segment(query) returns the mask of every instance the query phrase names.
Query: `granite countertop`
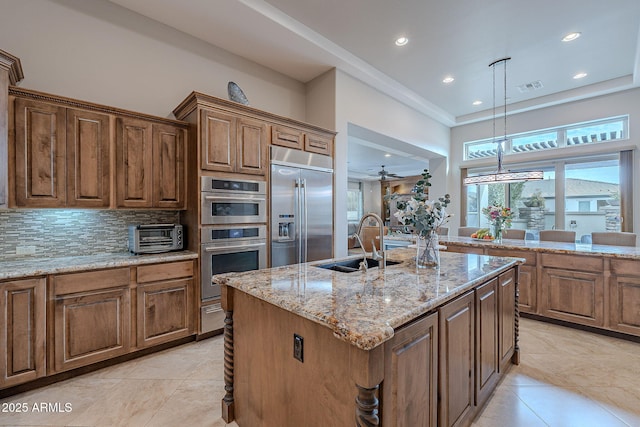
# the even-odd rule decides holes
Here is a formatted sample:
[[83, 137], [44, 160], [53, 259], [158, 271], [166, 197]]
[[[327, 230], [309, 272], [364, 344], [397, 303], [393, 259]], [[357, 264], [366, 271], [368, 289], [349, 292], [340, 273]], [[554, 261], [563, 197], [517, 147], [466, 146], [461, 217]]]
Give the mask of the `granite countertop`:
[[[415, 249], [398, 248], [387, 251], [387, 260], [401, 262], [381, 270], [374, 266], [366, 272], [343, 273], [316, 267], [329, 261], [308, 263], [240, 273], [230, 273], [213, 276], [214, 283], [229, 286], [332, 329], [335, 336], [364, 350], [372, 349], [394, 336], [394, 329], [424, 314], [519, 263], [522, 259], [441, 252], [440, 268], [417, 269], [415, 263]], [[361, 257], [353, 256], [343, 259], [357, 259]]]
[[127, 252], [123, 252], [95, 255], [60, 257], [53, 258], [31, 257], [0, 259], [0, 280], [43, 275], [75, 272], [88, 270], [112, 268], [194, 259], [198, 257], [197, 252], [185, 251], [178, 251], [165, 253], [137, 255]]
[[521, 240], [503, 238], [502, 243], [497, 243], [492, 241], [478, 240], [467, 237], [440, 237], [440, 243], [445, 246], [449, 243], [461, 246], [519, 249], [548, 253], [567, 254], [580, 254], [598, 256], [607, 256], [615, 258], [640, 259], [640, 247], [615, 246], [577, 243], [569, 243], [545, 241]]

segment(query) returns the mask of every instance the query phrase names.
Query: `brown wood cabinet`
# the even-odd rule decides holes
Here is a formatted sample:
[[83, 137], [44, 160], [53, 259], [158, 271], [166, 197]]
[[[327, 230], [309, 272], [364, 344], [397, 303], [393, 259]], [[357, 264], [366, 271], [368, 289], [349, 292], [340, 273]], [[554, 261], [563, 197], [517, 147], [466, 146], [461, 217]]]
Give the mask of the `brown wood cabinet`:
[[50, 339], [49, 366], [49, 373], [57, 373], [111, 358], [128, 353], [131, 348], [131, 293], [129, 288], [130, 276], [129, 267], [108, 270], [56, 275], [51, 278], [50, 297], [52, 304], [51, 320], [53, 327], [53, 335]]
[[333, 155], [333, 138], [326, 135], [322, 135], [313, 133], [306, 133], [304, 143], [304, 150], [310, 152], [331, 156]]
[[137, 346], [141, 348], [155, 345], [191, 335], [194, 329], [193, 323], [194, 309], [193, 260], [159, 265], [141, 266], [137, 268]]
[[202, 145], [201, 168], [204, 170], [247, 174], [262, 175], [266, 174], [268, 136], [266, 123], [237, 115], [218, 111], [202, 110], [201, 115], [200, 137]]
[[513, 257], [522, 258], [526, 261], [519, 268], [518, 286], [519, 290], [519, 308], [522, 312], [535, 313], [537, 308], [537, 279], [536, 268], [537, 260], [536, 253], [531, 251], [500, 248], [486, 248], [486, 255], [509, 257]]
[[570, 255], [542, 254], [541, 260], [542, 274], [541, 305], [541, 313], [545, 316], [562, 320], [572, 321], [591, 326], [604, 326], [604, 267], [602, 258]]
[[9, 101], [9, 96], [8, 89], [10, 85], [15, 85], [23, 79], [23, 74], [20, 59], [0, 49], [0, 208], [4, 208], [8, 207], [9, 201], [9, 144], [11, 127], [9, 124], [9, 111], [12, 107]]
[[385, 344], [384, 367], [384, 379], [382, 393], [383, 398], [382, 407], [382, 425], [386, 425], [402, 427], [425, 426], [437, 426], [438, 354], [438, 313], [433, 313], [404, 327], [396, 332], [393, 338]]
[[[499, 360], [498, 348], [499, 334], [499, 298], [498, 279], [496, 278], [477, 288], [475, 292], [475, 326], [476, 330], [475, 367], [475, 405], [481, 405], [486, 401], [497, 384]], [[513, 306], [514, 299], [512, 296], [511, 301]], [[510, 324], [513, 325], [513, 317]]]
[[173, 126], [151, 123], [144, 120], [129, 118], [117, 118], [116, 159], [117, 207], [132, 208], [184, 209], [186, 192], [185, 169], [185, 130]]
[[[11, 124], [16, 146], [10, 151], [9, 174], [13, 183], [13, 207], [139, 208], [186, 209], [186, 125], [178, 122], [17, 88], [10, 88], [14, 100]], [[115, 170], [112, 168], [111, 151], [116, 153]], [[115, 201], [110, 197], [115, 193]]]
[[[514, 303], [517, 288], [519, 290], [519, 280], [524, 276], [518, 273], [518, 281], [516, 284], [516, 270], [512, 269], [500, 275], [498, 279], [498, 346], [499, 368], [500, 373], [504, 372], [507, 368], [515, 351], [516, 339], [515, 327], [516, 311], [516, 307]], [[518, 269], [522, 268], [522, 264]]]
[[610, 300], [610, 324], [612, 329], [622, 332], [640, 336], [640, 262], [628, 260], [611, 260], [611, 275], [609, 284]]
[[475, 310], [474, 297], [474, 292], [470, 291], [457, 299], [440, 307], [439, 314], [440, 346], [438, 363], [440, 376], [439, 391], [440, 398], [439, 421], [439, 426], [458, 426], [465, 425], [473, 414], [475, 402], [474, 378], [475, 374], [475, 327], [474, 314]]
[[0, 283], [0, 307], [2, 307], [2, 316], [0, 324], [0, 346], [2, 359], [0, 363], [0, 388], [4, 388], [34, 380], [46, 374], [45, 353], [46, 346], [45, 335], [46, 330], [45, 295], [45, 278], [35, 278], [10, 281]]

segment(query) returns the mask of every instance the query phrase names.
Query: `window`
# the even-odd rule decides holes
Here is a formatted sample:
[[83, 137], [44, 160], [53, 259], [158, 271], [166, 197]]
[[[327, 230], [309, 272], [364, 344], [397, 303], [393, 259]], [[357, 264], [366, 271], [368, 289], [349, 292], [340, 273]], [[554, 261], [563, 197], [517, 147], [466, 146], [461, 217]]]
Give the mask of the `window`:
[[363, 215], [363, 196], [360, 182], [352, 182], [348, 182], [347, 197], [347, 222], [358, 222]]
[[[503, 147], [505, 155], [554, 149], [559, 147], [574, 146], [583, 144], [602, 143], [628, 138], [628, 116], [622, 116], [581, 123], [568, 125], [556, 128], [523, 133], [522, 134], [508, 135]], [[493, 139], [478, 140], [464, 143], [464, 160], [468, 160], [495, 157], [497, 148]]]
[[[504, 203], [513, 209], [515, 218], [512, 222], [512, 228], [528, 230], [528, 238], [533, 239], [539, 230], [556, 228], [576, 231], [576, 237], [578, 241], [588, 242], [592, 231], [621, 231], [622, 217], [620, 210], [620, 200], [626, 196], [621, 192], [620, 179], [621, 174], [620, 155], [600, 156], [573, 161], [567, 159], [551, 161], [533, 165], [527, 165], [527, 169], [543, 170], [545, 178], [541, 181], [530, 181], [517, 183], [472, 185], [467, 187], [467, 199], [466, 226], [488, 227], [488, 220], [478, 213], [482, 208], [494, 203]], [[469, 174], [482, 173], [482, 170], [469, 170]], [[518, 167], [511, 170], [518, 171]]]

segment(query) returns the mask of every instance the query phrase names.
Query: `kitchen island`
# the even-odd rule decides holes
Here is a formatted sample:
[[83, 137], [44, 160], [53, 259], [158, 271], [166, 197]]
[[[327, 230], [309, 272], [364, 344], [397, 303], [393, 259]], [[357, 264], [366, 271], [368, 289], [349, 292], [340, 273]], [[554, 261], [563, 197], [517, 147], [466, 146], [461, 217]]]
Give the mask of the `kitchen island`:
[[222, 401], [223, 417], [227, 422], [234, 420], [241, 426], [405, 425], [409, 426], [468, 425], [484, 404], [504, 372], [519, 359], [518, 340], [517, 283], [519, 259], [444, 253], [438, 269], [416, 269], [415, 250], [399, 248], [388, 252], [387, 260], [398, 264], [348, 273], [318, 267], [336, 264], [329, 260], [242, 273], [218, 275], [212, 279], [222, 287], [222, 304], [225, 311], [225, 396]]

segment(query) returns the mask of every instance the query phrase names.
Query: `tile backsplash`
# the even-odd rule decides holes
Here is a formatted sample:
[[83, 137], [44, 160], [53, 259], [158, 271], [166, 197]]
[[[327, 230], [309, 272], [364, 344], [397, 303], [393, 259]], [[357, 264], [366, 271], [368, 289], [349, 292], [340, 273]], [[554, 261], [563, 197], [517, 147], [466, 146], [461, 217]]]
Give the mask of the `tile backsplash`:
[[29, 256], [44, 257], [53, 257], [87, 255], [128, 251], [128, 224], [179, 223], [179, 212], [173, 211], [98, 210], [74, 209], [16, 209], [0, 210], [0, 259]]

